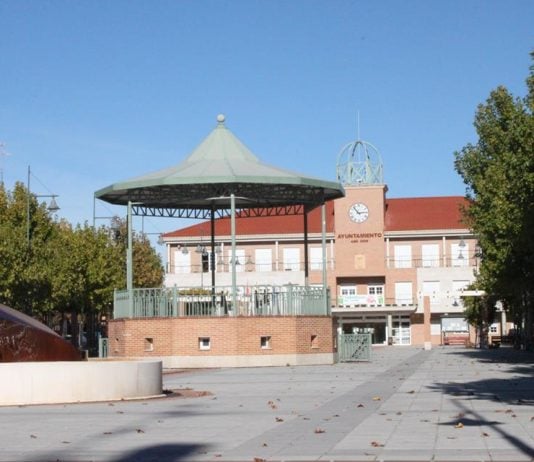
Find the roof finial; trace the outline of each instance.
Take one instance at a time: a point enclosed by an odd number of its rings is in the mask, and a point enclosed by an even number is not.
[[[225,115],[223,114],[219,114],[218,113],[217,118],[218,125],[223,125],[225,121]]]

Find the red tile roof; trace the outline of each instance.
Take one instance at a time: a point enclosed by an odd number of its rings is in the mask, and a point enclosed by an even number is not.
[[[385,231],[432,230],[441,229],[460,229],[467,227],[462,221],[461,207],[467,207],[469,203],[463,196],[445,196],[443,197],[430,197],[386,199]]]
[[[461,229],[467,227],[462,223],[461,212],[461,206],[467,206],[468,202],[463,196],[446,196],[438,197],[402,198],[386,199],[385,231],[407,231],[449,229]],[[261,235],[302,234],[304,228],[302,215],[287,215],[285,216],[250,217],[236,217],[236,234],[241,235]],[[164,237],[185,237],[202,236],[207,237],[211,236],[209,220],[194,225],[164,234]],[[308,216],[308,233],[321,233],[321,208],[317,207]],[[230,235],[230,218],[220,218],[215,221],[215,236],[221,236]],[[334,205],[332,201],[327,203],[326,224],[327,232],[334,232]]]

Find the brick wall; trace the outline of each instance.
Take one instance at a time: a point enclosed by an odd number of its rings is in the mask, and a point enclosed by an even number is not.
[[[109,321],[109,356],[114,357],[206,356],[306,354],[332,353],[334,331],[332,318],[325,316],[304,316],[302,317],[225,317],[217,318],[199,317],[177,318],[123,319]],[[209,349],[201,350],[199,342],[199,338],[209,338]],[[260,341],[264,337],[263,349]]]

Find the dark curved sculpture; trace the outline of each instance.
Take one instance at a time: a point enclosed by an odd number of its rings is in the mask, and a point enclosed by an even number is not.
[[[16,310],[0,304],[0,362],[48,361],[77,361],[82,359],[81,354],[73,345],[54,332],[54,331],[38,321]]]

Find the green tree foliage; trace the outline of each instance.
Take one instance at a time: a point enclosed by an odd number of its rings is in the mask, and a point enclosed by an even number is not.
[[[161,258],[155,251],[150,242],[147,235],[133,231],[132,235],[133,241],[133,283],[134,287],[138,287],[153,288],[162,286],[164,274]],[[126,220],[115,217],[111,225],[114,239],[122,255],[126,255],[127,243],[127,224]],[[124,269],[121,287],[126,287],[126,269]]]
[[[486,292],[501,299],[518,322],[525,326],[525,345],[531,347],[531,332],[534,301],[534,205],[534,65],[527,80],[528,93],[525,98],[514,97],[502,86],[492,91],[485,104],[478,105],[474,123],[478,136],[477,144],[468,144],[459,152],[455,152],[455,167],[467,186],[467,196],[471,201],[470,207],[464,211],[466,221],[478,238],[483,256],[477,283]]]
[[[105,312],[109,313],[112,309],[114,289],[126,287],[126,228],[123,221],[118,220],[119,227],[118,234],[114,227],[101,227],[96,229],[86,224],[73,227],[67,222],[54,220],[43,203],[39,203],[34,195],[29,196],[29,216],[27,189],[19,182],[10,193],[0,184],[0,284],[0,302],[19,310],[43,319],[47,314],[68,312],[78,314]],[[138,287],[158,287],[162,285],[164,273],[160,257],[145,236],[135,234],[133,238],[134,258],[134,284]]]

